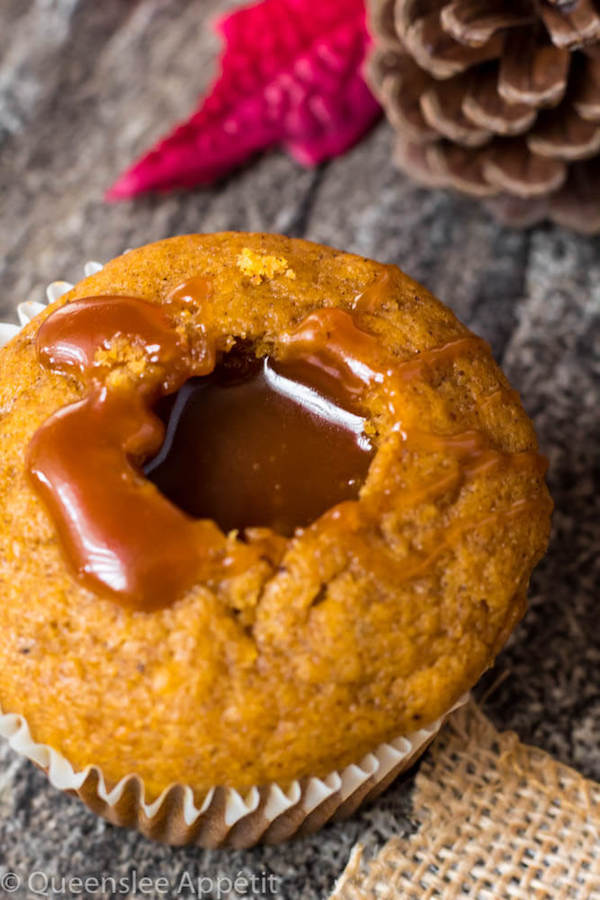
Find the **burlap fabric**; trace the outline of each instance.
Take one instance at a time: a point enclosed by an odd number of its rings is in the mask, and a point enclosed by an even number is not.
[[[533,900],[587,900],[600,896],[600,784],[588,780],[535,747],[522,744],[513,732],[499,733],[472,701],[452,717],[424,762],[415,780],[414,813],[420,827],[408,838],[392,838],[368,864],[363,861],[361,847],[357,847],[330,900],[422,900],[466,898],[470,900]]]

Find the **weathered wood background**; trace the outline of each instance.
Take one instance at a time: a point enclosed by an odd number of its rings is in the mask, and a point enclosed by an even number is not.
[[[489,702],[495,721],[600,779],[600,629],[597,622],[600,585],[599,399],[600,367],[600,240],[581,238],[552,226],[521,234],[498,226],[476,204],[440,193],[420,191],[392,169],[390,130],[383,122],[363,144],[344,158],[312,171],[303,170],[280,153],[269,154],[213,189],[114,206],[102,202],[103,191],[127,164],[178,119],[186,116],[214,73],[218,44],[207,24],[212,16],[232,4],[217,0],[2,0],[0,7],[0,317],[11,318],[18,300],[40,298],[45,284],[59,276],[77,281],[86,258],[105,260],[129,247],[177,233],[229,229],[282,231],[397,263],[444,299],[466,323],[488,339],[535,420],[550,466],[549,478],[556,506],[552,548],[533,579],[530,612],[498,663],[509,675]],[[162,848],[96,820],[74,800],[55,793],[35,769],[3,748],[0,752],[0,873],[11,869],[23,877],[34,869],[61,876],[112,875],[166,876],[174,885],[180,875],[271,871],[281,878],[280,895],[288,900],[324,898],[358,837],[368,845],[409,828],[410,800],[403,784],[349,822],[288,846],[232,854]],[[23,887],[14,896],[29,896]]]

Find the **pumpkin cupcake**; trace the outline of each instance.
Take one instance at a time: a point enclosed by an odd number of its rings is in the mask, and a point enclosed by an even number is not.
[[[396,268],[314,244],[274,235],[226,233],[172,238],[126,253],[73,287],[29,322],[0,352],[0,733],[45,769],[56,786],[75,792],[100,815],[166,842],[245,846],[316,828],[333,815],[346,815],[414,761],[452,708],[491,663],[524,611],[529,574],[547,545],[551,507],[533,427],[484,342],[466,329],[441,303]]]

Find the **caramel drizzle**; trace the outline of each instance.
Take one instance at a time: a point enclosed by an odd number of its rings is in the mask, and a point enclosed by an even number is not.
[[[309,353],[314,364],[330,369],[339,367],[349,391],[357,394],[379,387],[386,396],[389,412],[396,419],[398,436],[405,451],[440,452],[455,458],[458,464],[457,469],[414,490],[395,493],[389,502],[405,508],[436,499],[485,470],[509,467],[530,473],[536,479],[544,476],[548,461],[535,450],[507,453],[494,448],[485,434],[475,429],[459,433],[441,435],[402,425],[402,397],[406,387],[422,379],[430,368],[443,364],[453,364],[460,357],[472,352],[492,353],[488,343],[474,335],[467,335],[393,365],[374,337],[357,328],[351,316],[342,310],[333,308],[311,313],[294,332],[282,338],[284,358],[292,358]],[[423,553],[415,551],[399,561],[394,577],[398,583],[423,575],[464,533],[502,519],[508,519],[533,509],[537,502],[524,499],[481,520],[457,520],[445,526],[442,533],[434,536],[431,547]],[[369,504],[341,504],[332,517],[323,517],[312,527],[321,531],[328,521],[355,532],[372,523],[368,511]],[[396,562],[386,553],[387,564]],[[352,552],[360,556],[360,545]],[[381,503],[375,512],[381,514]],[[499,387],[495,394],[506,389]]]
[[[150,409],[159,396],[177,390],[189,376],[209,374],[215,363],[214,345],[202,334],[193,346],[181,337],[162,308],[133,297],[97,297],[73,302],[53,313],[40,328],[37,339],[38,356],[44,366],[60,374],[78,373],[87,388],[83,399],[56,412],[35,433],[28,450],[27,465],[31,479],[57,526],[65,552],[82,584],[95,591],[105,592],[134,609],[153,609],[164,606],[200,580],[251,564],[260,553],[258,543],[253,549],[239,543],[232,549],[213,521],[192,519],[167,500],[141,473],[140,463],[159,449],[165,432],[161,421]],[[134,352],[112,360],[111,351],[125,339]]]
[[[352,309],[358,313],[374,313],[383,308],[391,296],[391,290],[393,282],[392,271],[396,267],[385,266],[384,270],[366,289],[356,296],[352,304]]]
[[[386,266],[382,274],[378,275],[374,282],[356,296],[352,304],[352,310],[359,314],[375,313],[385,307],[392,295],[394,266]],[[506,400],[520,403],[519,393],[515,390],[500,384],[496,389],[480,400],[480,405],[485,408],[490,402]],[[470,335],[466,340],[471,344],[479,343],[481,348],[484,352],[491,353],[491,348],[485,340],[474,335]],[[415,362],[422,363],[425,354],[421,354]],[[445,347],[456,346],[456,342],[452,342]],[[468,343],[465,349],[469,349]],[[445,348],[435,348],[441,350]]]
[[[482,398],[480,405],[485,408],[492,403],[506,401],[520,403],[520,397],[519,392],[509,387],[505,387],[504,385],[499,385],[495,390]]]
[[[415,450],[433,453],[440,452],[454,457],[458,463],[458,467],[444,476],[434,480],[412,491],[405,490],[394,499],[396,503],[401,502],[404,507],[412,506],[435,499],[451,490],[455,489],[464,481],[472,480],[485,471],[490,472],[494,470],[508,467],[528,473],[535,477],[544,475],[547,468],[547,461],[536,451],[529,450],[507,454],[492,448],[482,432],[474,430],[447,436],[438,435],[413,429],[408,434],[402,433],[403,446],[407,451]]]
[[[216,336],[209,337],[205,328],[196,327],[193,340],[182,336],[164,308],[132,297],[98,297],[72,302],[53,313],[40,328],[37,339],[38,356],[43,366],[61,375],[76,374],[85,384],[84,398],[56,412],[36,431],[30,444],[27,463],[30,477],[56,524],[67,555],[82,583],[133,609],[146,610],[167,606],[201,580],[224,578],[268,557],[275,566],[290,543],[266,529],[248,529],[249,544],[227,539],[212,520],[194,520],[170,503],[141,473],[141,463],[155,452],[163,440],[163,425],[151,410],[158,397],[177,390],[189,377],[209,374],[215,366]],[[351,314],[337,308],[325,308],[309,314],[295,330],[281,336],[277,349],[283,359],[300,359],[337,379],[348,397],[362,398],[374,389],[381,391],[397,424],[398,437],[404,449],[447,453],[457,459],[459,471],[394,498],[394,502],[413,503],[437,496],[486,467],[504,465],[530,467],[538,475],[546,469],[544,461],[534,450],[509,455],[493,448],[484,434],[475,430],[453,435],[435,435],[402,424],[402,398],[407,386],[423,378],[430,368],[455,362],[461,355],[488,349],[482,340],[470,334],[396,363],[373,336],[357,328]],[[362,528],[368,521],[367,504],[348,500],[323,515],[310,529],[341,531],[347,534]],[[416,577],[429,567],[452,538],[482,522],[454,522],[434,550],[401,561],[406,578]],[[193,279],[179,288],[171,302],[197,306],[199,290],[205,300],[208,292],[205,280]],[[511,516],[527,509],[527,500],[493,516]]]
[[[368,566],[379,579],[397,586],[428,575],[435,563],[445,554],[451,551],[460,541],[467,534],[500,522],[507,522],[540,509],[540,498],[530,499],[524,498],[514,502],[506,507],[481,518],[459,518],[440,528],[430,536],[423,549],[413,549],[399,558],[395,555],[393,549],[384,542],[381,556],[375,558],[371,555],[363,558],[366,550],[364,542],[359,539],[352,543],[348,542],[348,557],[353,561],[359,561],[363,568]],[[340,526],[345,518],[348,532],[358,537],[362,528],[369,525],[367,518],[348,515],[350,510],[344,509],[336,522]],[[545,502],[548,513],[552,510],[550,501]],[[319,521],[313,527],[317,529],[321,527]]]
[[[307,316],[294,332],[282,336],[283,358],[290,359],[301,357],[310,361],[315,366],[343,373],[344,386],[350,395],[361,395],[379,385],[387,395],[389,411],[399,422],[402,418],[402,399],[405,386],[423,378],[427,370],[440,364],[454,363],[459,357],[472,352],[491,352],[488,344],[477,336],[469,334],[428,350],[423,351],[404,361],[394,363],[375,337],[359,329],[350,314],[339,308],[329,308],[316,311]]]

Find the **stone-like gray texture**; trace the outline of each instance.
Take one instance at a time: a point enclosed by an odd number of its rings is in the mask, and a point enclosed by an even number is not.
[[[592,777],[600,778],[600,632],[597,609],[600,580],[600,459],[600,240],[581,238],[552,226],[521,234],[496,225],[483,210],[467,200],[418,189],[393,170],[391,133],[384,123],[346,157],[310,173],[277,152],[263,157],[213,189],[113,206],[103,204],[102,193],[125,165],[189,110],[214,73],[218,44],[207,24],[212,16],[231,5],[221,0],[3,0],[0,10],[0,220],[1,318],[12,317],[18,300],[39,298],[46,282],[60,276],[76,281],[86,258],[105,260],[126,248],[177,233],[226,229],[273,230],[310,238],[397,263],[428,286],[489,341],[536,422],[542,445],[550,460],[549,480],[556,503],[552,547],[533,579],[530,611],[496,666],[508,675],[488,700],[488,710],[499,726],[511,728]],[[35,896],[24,884],[29,872],[40,870],[51,876],[165,876],[170,882],[169,897],[184,872],[193,876],[269,872],[281,877],[279,895],[287,900],[324,899],[357,838],[372,848],[387,836],[411,829],[408,784],[397,784],[381,800],[346,823],[286,846],[235,853],[163,848],[96,819],[74,800],[55,792],[37,770],[2,747],[0,751],[0,875],[13,870],[25,881],[12,897]],[[161,896],[138,889],[118,896]],[[218,897],[217,887],[202,896]]]

